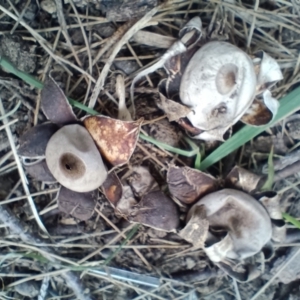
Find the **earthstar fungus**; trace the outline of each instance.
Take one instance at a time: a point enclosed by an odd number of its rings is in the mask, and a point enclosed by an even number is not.
[[[41,108],[49,122],[35,126],[26,132],[19,140],[19,153],[29,174],[38,180],[49,182],[58,181],[62,186],[58,194],[58,206],[61,211],[68,213],[82,220],[86,220],[92,216],[98,195],[98,188],[105,183],[110,168],[119,166],[128,162],[135,148],[141,124],[141,120],[133,122],[126,122],[103,116],[85,116],[83,122],[78,120],[63,92],[50,74],[45,81],[41,94]],[[86,120],[96,120],[92,127]],[[110,148],[114,149],[114,157],[111,158]],[[111,134],[117,135],[118,139],[112,139]]]
[[[191,243],[197,248],[203,248],[209,259],[231,276],[240,281],[248,281],[260,274],[255,267],[244,261],[260,252],[261,250],[267,259],[273,254],[272,241],[279,242],[284,240],[286,231],[285,224],[282,219],[278,195],[274,192],[258,192],[260,177],[253,174],[251,179],[250,172],[236,166],[228,175],[223,186],[218,181],[208,174],[186,167],[170,166],[168,173],[168,184],[171,195],[184,203],[192,204],[187,215],[185,227],[178,233],[181,237]],[[197,179],[200,186],[205,182],[203,190],[198,188]],[[187,199],[183,196],[188,189],[192,192],[186,193]],[[238,270],[238,266],[242,267],[242,270]]]
[[[269,123],[276,114],[279,104],[277,100],[273,98],[269,89],[277,82],[283,78],[279,66],[275,60],[262,51],[250,56],[236,46],[224,41],[211,40],[208,33],[202,29],[202,24],[199,17],[195,17],[187,23],[179,33],[179,38],[156,64],[142,71],[133,81],[131,88],[131,94],[133,99],[134,83],[142,77],[162,67],[166,69],[168,77],[160,82],[158,89],[161,99],[157,104],[166,114],[170,121],[176,121],[195,139],[224,141],[224,134],[239,120],[250,125],[259,126]]]

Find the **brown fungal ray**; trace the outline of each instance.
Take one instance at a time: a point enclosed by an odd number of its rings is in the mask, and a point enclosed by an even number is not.
[[[135,149],[138,138],[139,133],[142,119],[135,121],[123,121],[103,116],[89,116],[83,119],[84,125],[94,140],[100,151],[103,157],[113,166],[120,166],[128,162],[131,156]]]
[[[52,122],[58,124],[68,124],[76,122],[77,118],[74,113],[71,106],[68,101],[63,91],[62,90],[50,75],[46,79],[43,88],[41,92],[41,107],[43,112],[48,119]]]
[[[39,181],[48,182],[56,182],[56,179],[54,178],[47,165],[46,160],[42,160],[34,164],[26,165],[24,167],[27,173],[33,177],[35,179]]]
[[[44,156],[47,144],[51,137],[59,128],[56,124],[50,123],[46,123],[38,125],[31,128],[27,131],[20,137],[19,142],[20,146],[18,150],[18,154],[25,157],[30,158],[34,158]]]
[[[180,40],[184,43],[186,47],[193,47],[200,39],[202,35],[202,22],[200,18],[201,17],[195,17],[185,24],[183,28],[179,31],[179,36]]]
[[[122,196],[120,200],[118,202],[116,206],[115,213],[120,215],[126,218],[130,215],[130,213],[132,210],[137,204],[138,203],[134,196],[133,192],[130,186],[126,185],[124,186],[122,186]]]
[[[160,93],[160,99],[157,99],[156,103],[159,108],[162,109],[167,116],[169,121],[171,122],[173,121],[177,121],[181,118],[183,118],[187,116],[191,111],[189,108],[179,103],[172,100],[166,98],[163,94],[164,93]],[[166,79],[159,83],[161,85],[166,83]]]
[[[178,124],[185,129],[190,136],[195,136],[200,134],[204,132],[204,130],[202,130],[193,126],[190,121],[186,118],[182,118],[178,120]]]
[[[197,206],[189,220],[186,226],[179,232],[179,236],[180,236],[187,241],[191,243],[192,243],[195,248],[203,248],[206,240],[209,226],[209,223],[206,217],[206,211],[204,206]]]
[[[97,199],[98,195],[98,190],[93,191],[84,193],[79,193],[68,189],[62,186],[60,189],[58,196],[58,207],[60,211],[73,216],[83,221],[91,218],[93,214]]]
[[[280,204],[280,195],[275,192],[271,191],[269,192],[264,192],[258,195],[254,195],[259,199],[259,202],[265,207],[269,214],[272,222],[272,240],[276,242],[281,243],[285,241],[286,237],[286,226],[285,222],[282,217],[282,212]]]
[[[235,166],[226,177],[225,182],[226,187],[229,188],[234,188],[242,190],[246,192],[250,192],[256,189],[257,189],[259,183],[262,177],[255,174],[245,169],[238,166]]]
[[[255,99],[249,108],[243,116],[242,115],[241,121],[246,124],[256,126],[261,126],[267,124],[272,120],[273,116],[272,112],[271,112],[263,102],[257,99]]]
[[[176,204],[168,197],[160,191],[153,191],[143,197],[139,203],[134,207],[133,207],[128,219],[130,222],[139,223],[153,228],[159,230],[167,231],[168,232],[175,231],[179,224],[179,213]]]
[[[181,54],[172,57],[166,62],[164,66],[169,76],[163,85],[162,81],[159,85],[159,92],[165,96],[166,98],[175,100],[176,96],[179,101],[179,89],[182,76],[190,60],[196,51],[198,47],[194,47]]]
[[[110,172],[107,177],[103,184],[102,183],[101,189],[103,193],[112,205],[116,208],[117,204],[122,197],[122,185],[118,177],[115,173],[116,172]]]
[[[214,177],[210,175],[194,169],[187,167],[182,167],[170,166],[170,167],[167,173],[167,181],[170,192],[172,195],[182,202],[188,204],[192,204],[201,197],[210,192],[215,190],[217,181]]]
[[[128,179],[129,185],[130,185],[135,196],[140,198],[152,191],[159,190],[159,187],[157,183],[153,177],[150,173],[148,168],[141,166],[134,166],[132,169],[133,172]]]

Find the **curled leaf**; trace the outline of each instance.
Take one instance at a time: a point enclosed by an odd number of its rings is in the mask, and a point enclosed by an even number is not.
[[[79,193],[68,189],[62,186],[60,189],[58,196],[58,206],[59,210],[69,215],[71,215],[83,221],[91,218],[92,217],[98,196],[98,190],[93,191],[84,193]]]
[[[120,166],[128,162],[132,154],[135,149],[138,138],[139,133],[142,120],[134,121],[123,121],[103,116],[89,116],[83,119],[84,125],[94,140],[100,151],[103,157],[113,166]]]
[[[46,146],[51,137],[59,128],[56,124],[50,123],[46,123],[38,125],[31,128],[20,137],[19,142],[20,146],[18,150],[18,154],[26,158],[36,158],[45,156]]]
[[[167,175],[167,181],[169,189],[171,194],[179,200],[184,203],[189,204],[193,203],[200,198],[206,194],[216,189],[216,179],[212,176],[208,174],[202,172],[188,167],[182,167],[170,166]]]
[[[58,85],[50,75],[46,79],[43,88],[41,92],[41,107],[46,117],[52,122],[58,124],[68,124],[76,122],[77,118],[74,113],[71,106],[68,101],[64,93]]]

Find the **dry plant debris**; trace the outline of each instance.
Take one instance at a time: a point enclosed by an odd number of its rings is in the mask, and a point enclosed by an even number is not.
[[[295,1],[228,2],[179,0],[169,1],[94,1],[0,0],[1,45],[0,50],[0,122],[0,135],[1,257],[1,298],[32,299],[209,299],[297,299],[297,264],[293,264],[299,253],[299,230],[289,227],[284,241],[285,227],[281,219],[281,210],[299,217],[299,160],[295,160],[299,140],[298,113],[270,128],[262,135],[208,170],[212,175],[195,170],[193,158],[170,152],[161,146],[164,142],[173,149],[189,151],[190,144],[182,137],[188,133],[205,155],[217,147],[220,142],[205,142],[200,139],[222,140],[240,127],[240,121],[259,126],[270,121],[278,108],[275,101],[299,85],[299,9]],[[96,162],[102,166],[101,176],[92,175],[86,191],[74,191],[85,186],[75,183],[71,191],[48,164],[45,155],[51,139],[68,128],[80,128],[84,137],[73,141],[76,157],[83,155],[79,145],[86,137],[95,158],[90,165],[67,154],[68,166],[72,166],[69,176],[79,178],[84,172],[80,162],[92,172],[99,172]],[[275,171],[284,173],[275,175],[274,193],[256,194],[268,170],[262,167],[275,143]],[[245,220],[238,218],[243,211],[257,219],[255,226],[241,226],[243,232],[255,237],[257,242],[250,244],[234,225]],[[207,83],[217,82],[213,89],[197,91],[198,85],[189,79],[205,76],[213,59],[216,67],[211,69],[212,77]],[[69,147],[70,143],[60,138],[52,154],[59,155],[59,145]],[[140,131],[143,135],[161,142],[157,146],[138,138]],[[161,283],[159,287],[141,282],[151,280],[147,275],[155,276]],[[278,279],[292,264],[293,268],[288,280]],[[40,94],[33,86],[42,87],[34,78],[45,84]],[[195,61],[200,62],[206,72],[197,70]],[[210,101],[196,103],[201,95],[205,101],[208,92]],[[15,63],[14,71],[8,68],[7,60]],[[235,164],[245,168],[235,167],[228,176],[224,176]],[[264,261],[260,250],[271,259]],[[222,202],[215,214],[210,212]],[[137,273],[146,276],[136,280]],[[128,99],[134,91],[133,103]],[[246,66],[247,74],[239,71]],[[254,230],[264,227],[256,235]],[[124,269],[129,272],[120,277]]]

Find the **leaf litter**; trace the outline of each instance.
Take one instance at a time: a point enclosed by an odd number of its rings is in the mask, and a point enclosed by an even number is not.
[[[99,195],[91,194],[85,204],[88,217],[78,218],[76,197],[72,197],[73,213],[58,211],[63,194],[57,183],[41,182],[32,178],[36,171],[26,171],[32,164],[24,165],[24,178],[14,155],[14,148],[19,145],[19,137],[35,125],[47,121],[41,110],[46,107],[41,100],[40,92],[8,73],[6,67],[1,72],[1,99],[6,113],[10,113],[19,99],[22,105],[7,120],[0,132],[1,149],[0,166],[0,188],[2,200],[12,200],[8,206],[2,206],[1,272],[4,296],[18,298],[28,295],[24,290],[38,290],[40,299],[63,297],[74,299],[74,292],[79,299],[188,299],[192,297],[209,299],[235,299],[240,294],[242,299],[285,299],[295,297],[299,291],[295,288],[297,268],[292,262],[297,253],[299,234],[289,235],[289,244],[276,245],[275,256],[269,261],[261,263],[262,276],[248,283],[238,283],[238,293],[231,279],[225,275],[228,270],[215,268],[202,249],[197,249],[173,232],[163,232],[146,226],[132,227],[122,213],[115,214],[117,202],[125,193],[132,201],[130,209],[138,207],[135,213],[149,211],[151,197],[144,197],[147,184],[152,187],[147,196],[154,192],[169,198],[167,173],[172,164],[186,168],[194,167],[194,158],[179,155],[141,139],[137,140],[134,152],[129,151],[130,160],[119,162],[108,175],[113,183],[102,187]],[[221,39],[227,35],[230,42],[251,55],[262,49],[277,61],[284,76],[271,90],[277,99],[297,87],[299,80],[299,17],[296,4],[280,1],[255,3],[175,1],[164,4],[153,0],[130,15],[134,1],[125,1],[122,7],[110,6],[109,1],[72,1],[46,1],[10,1],[0,2],[2,37],[18,46],[18,68],[24,71],[23,67],[30,63],[30,75],[43,82],[50,70],[57,70],[55,79],[63,89],[64,94],[90,106],[106,119],[118,119],[119,111],[118,102],[123,95],[115,90],[120,70],[117,62],[122,62],[127,107],[122,103],[124,119],[136,115],[134,120],[145,119],[137,125],[145,135],[183,150],[190,150],[189,145],[182,137],[186,134],[175,122],[165,122],[163,111],[156,106],[159,99],[156,88],[165,75],[162,68],[136,82],[134,109],[129,102],[131,81],[137,74],[156,63],[177,37],[184,24],[196,16],[200,16],[203,26],[210,29],[211,37]],[[257,137],[236,152],[233,160],[225,160],[209,170],[221,185],[224,170],[237,165],[264,177],[262,167],[267,160],[272,144],[275,151],[274,164],[296,148],[299,140],[296,123],[289,119],[274,125],[258,138],[267,140],[266,146],[255,148]],[[290,176],[276,181],[272,189],[281,195],[280,208],[295,217],[299,216],[298,167]],[[113,272],[111,276],[94,273],[111,257],[110,266],[140,274],[161,278],[160,286],[151,288],[139,283],[129,283],[116,277]],[[180,224],[173,226],[182,228],[189,206],[174,199],[180,215]],[[285,281],[287,289],[279,289],[279,282],[286,264],[296,272],[290,271],[290,281]],[[177,110],[170,100],[160,98],[160,108],[173,112]],[[206,151],[205,156],[221,143],[194,142]],[[231,184],[237,180],[243,188],[249,177],[238,172],[230,180]],[[138,179],[144,176],[140,168],[146,168],[151,176],[146,178],[146,185],[137,185]],[[1,57],[15,63],[13,47],[10,56],[9,51],[1,52]],[[73,109],[77,119],[83,118],[86,114],[79,106]],[[32,232],[41,232],[38,240],[25,235]],[[144,30],[152,39],[142,39],[138,34]],[[67,112],[71,123],[76,121],[66,108],[57,112]],[[63,6],[63,14],[54,9],[60,2]],[[185,130],[193,127],[186,120],[182,126]],[[11,132],[9,143],[5,130],[8,126]],[[60,275],[71,269],[72,276]],[[217,185],[210,175],[205,179]],[[138,66],[138,70],[130,68],[133,62]],[[42,233],[43,225],[51,235]],[[180,117],[189,112],[178,111]],[[256,178],[251,181],[254,185],[260,180]],[[139,214],[132,214],[133,221]],[[100,85],[94,89],[97,79]],[[112,199],[113,207],[106,198]],[[113,167],[115,155],[110,162]],[[255,256],[252,261],[261,261]],[[287,168],[294,166],[294,160]],[[197,192],[197,186],[190,182]]]

